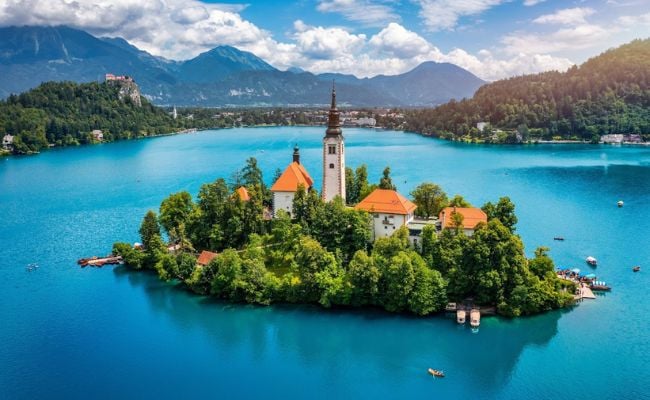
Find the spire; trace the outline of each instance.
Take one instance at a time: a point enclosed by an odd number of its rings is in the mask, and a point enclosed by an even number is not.
[[[293,157],[293,162],[300,164],[300,158],[298,145],[296,144],[294,148]]]
[[[340,114],[336,107],[336,99],[335,82],[333,81],[332,91],[331,106],[328,117],[328,127],[326,131],[326,136],[338,136],[342,134],[340,122]]]

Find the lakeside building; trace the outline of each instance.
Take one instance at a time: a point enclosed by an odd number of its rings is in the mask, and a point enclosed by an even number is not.
[[[95,141],[103,141],[103,137],[104,138],[102,130],[94,129],[91,133],[92,136]]]
[[[328,116],[328,123],[325,135],[323,139],[323,181],[321,194],[324,201],[329,202],[337,196],[339,196],[345,201],[346,197],[345,174],[345,149],[340,120],[340,115],[336,105],[336,95],[335,88],[332,89],[331,106]]]
[[[2,147],[7,150],[11,150],[13,146],[14,138],[14,136],[9,134],[7,134],[3,136],[2,143]]]
[[[372,240],[382,237],[389,237],[398,229],[403,226],[407,226],[414,218],[414,212],[417,206],[395,190],[381,189],[376,189],[354,207],[356,209],[368,212],[372,217]]]
[[[468,236],[472,236],[477,226],[481,223],[487,223],[487,216],[484,211],[479,208],[469,207],[446,207],[440,212],[439,216],[440,226],[442,230],[456,227],[456,221],[453,214],[459,214],[462,218],[462,228],[464,233]]]
[[[311,189],[313,185],[313,181],[307,171],[300,163],[299,149],[295,146],[293,156],[293,160],[287,167],[271,188],[273,195],[273,216],[276,217],[279,210],[285,210],[290,216],[292,213],[294,196],[301,184],[307,190]]]

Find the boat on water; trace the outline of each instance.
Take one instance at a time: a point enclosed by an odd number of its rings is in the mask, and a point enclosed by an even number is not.
[[[600,281],[593,281],[590,285],[590,289],[593,291],[611,291],[611,287],[607,286],[606,282]]]
[[[633,272],[639,272],[641,268],[640,266],[635,266],[632,268]]]
[[[563,241],[565,240],[564,237],[559,237],[560,236],[552,238],[557,241]]]
[[[466,319],[466,314],[465,310],[457,310],[457,323],[460,324],[464,324]]]
[[[428,371],[429,374],[435,377],[444,377],[445,375],[443,371],[439,370],[434,370],[436,369],[429,368]]]
[[[470,325],[474,328],[475,328],[479,327],[480,323],[480,311],[477,309],[473,309],[470,313]]]
[[[617,203],[617,206],[620,207],[618,208],[623,207],[624,203],[622,200],[619,200]]]
[[[597,259],[592,256],[588,256],[585,261],[586,261],[586,263],[592,266],[597,266]]]

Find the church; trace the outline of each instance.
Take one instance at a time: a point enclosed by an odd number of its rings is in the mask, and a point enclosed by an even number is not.
[[[344,201],[346,197],[345,188],[345,149],[340,120],[340,114],[336,106],[336,91],[333,87],[331,97],[331,106],[329,111],[327,127],[323,142],[323,176],[322,197],[324,201],[330,201],[339,195]],[[313,180],[300,161],[299,149],[295,147],[292,161],[276,181],[271,188],[273,195],[273,216],[280,210],[284,210],[291,215],[294,196],[301,184],[307,191],[313,187]]]

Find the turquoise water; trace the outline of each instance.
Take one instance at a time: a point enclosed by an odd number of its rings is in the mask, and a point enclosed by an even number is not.
[[[263,128],[225,130],[51,151],[36,156],[0,159],[0,342],[0,399],[75,398],[371,398],[551,399],[600,398],[634,399],[650,398],[649,300],[647,294],[650,270],[650,148],[563,146],[495,147],[455,144],[405,133],[346,129],[347,165],[368,164],[372,180],[377,180],[384,166],[390,164],[397,187],[404,195],[423,180],[439,182],[451,194],[460,193],[477,206],[506,194],[517,204],[518,228],[531,255],[537,245],[547,245],[559,265],[591,270],[582,260],[590,254],[600,259],[595,273],[614,287],[612,292],[568,310],[513,320],[485,318],[477,335],[446,317],[414,318],[370,310],[329,311],[307,306],[258,307],[220,303],[190,294],[147,273],[130,273],[122,267],[80,270],[74,263],[79,257],[107,253],[115,240],[135,241],[142,214],[172,192],[186,189],[195,194],[202,183],[233,174],[249,156],[257,157],[268,178],[290,161],[293,144],[299,143],[303,162],[320,187],[321,128]],[[447,378],[435,380],[425,373],[428,367],[446,370]],[[36,261],[41,267],[29,273],[24,266]],[[638,263],[644,269],[635,275],[630,268]],[[553,236],[565,236],[566,242],[553,242]],[[615,207],[618,199],[626,201],[622,209]]]

